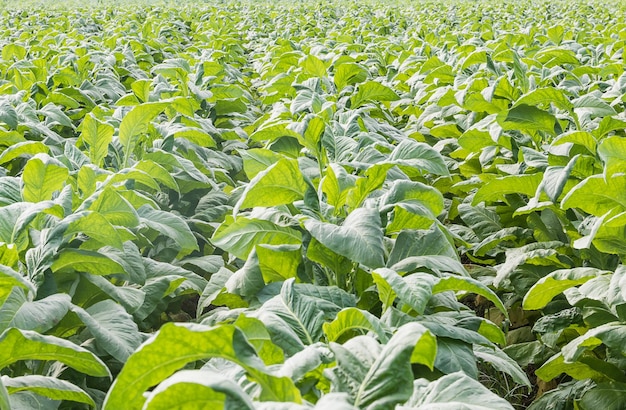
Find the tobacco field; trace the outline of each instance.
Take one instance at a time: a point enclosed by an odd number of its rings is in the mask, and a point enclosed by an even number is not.
[[[0,410],[62,409],[147,410],[165,409],[502,410],[615,410],[626,408],[626,64],[626,4],[606,1],[332,1],[182,2],[3,2],[0,11]]]

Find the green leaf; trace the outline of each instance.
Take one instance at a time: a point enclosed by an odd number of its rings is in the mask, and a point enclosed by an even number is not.
[[[37,154],[27,162],[22,173],[23,189],[22,195],[24,200],[28,202],[38,202],[51,199],[54,192],[61,189],[69,177],[69,170],[61,163],[46,154]]]
[[[89,149],[89,157],[92,163],[93,164],[99,167],[102,165],[102,160],[107,156],[109,144],[111,143],[113,135],[115,131],[114,127],[97,119],[92,113],[90,113],[84,117],[81,127],[81,131],[80,140],[88,145]]]
[[[10,327],[14,327],[23,330],[30,330],[42,333],[46,332],[58,324],[67,313],[71,304],[69,295],[65,294],[54,294],[42,299],[34,301],[27,300],[23,292],[18,292],[9,297],[2,307],[2,312],[0,312],[0,333]],[[17,307],[18,309],[13,311],[12,307]]]
[[[108,392],[103,405],[104,410],[124,408],[130,410],[141,409],[146,400],[143,395],[146,390],[164,380],[186,365],[195,361],[217,357],[231,361],[243,367],[254,381],[258,382],[266,395],[272,396],[275,401],[292,401],[297,403],[301,402],[300,393],[289,379],[270,376],[265,372],[265,366],[241,331],[233,325],[221,325],[217,327],[208,327],[195,324],[168,323],[140,347],[127,361]]]
[[[598,154],[604,163],[604,173],[605,179],[609,179],[616,173],[623,172],[626,167],[626,139],[620,136],[611,136],[602,140],[601,144],[598,148]]]
[[[323,335],[323,323],[334,319],[340,310],[346,307],[353,307],[356,303],[353,296],[338,288],[328,286],[324,287],[305,284],[295,284],[292,278],[283,283],[280,293],[264,303],[257,311],[257,318],[263,322],[272,336],[272,340],[284,350],[289,355],[295,354],[306,346],[319,342]]]
[[[92,398],[84,391],[76,386],[66,381],[54,377],[50,377],[35,375],[24,376],[11,378],[2,375],[2,382],[8,390],[9,394],[13,394],[22,391],[29,391],[42,396],[55,400],[66,400],[80,403],[84,403],[89,405],[95,407],[96,405]]]
[[[90,273],[94,275],[127,274],[122,266],[117,262],[105,255],[96,251],[92,251],[70,248],[64,248],[56,256],[56,258],[52,264],[51,268],[53,272],[72,272],[70,271]]]
[[[23,156],[33,156],[40,153],[49,153],[49,148],[45,144],[39,141],[25,141],[12,145],[2,152],[0,156],[0,164],[4,164],[11,161],[16,158]]]
[[[386,268],[382,268],[375,270],[372,274],[375,282],[377,282],[377,278],[382,278],[390,287],[397,296],[419,314],[423,314],[426,307],[432,295],[432,290],[436,280],[434,276],[423,273],[416,273],[403,278],[393,270]]]
[[[307,188],[307,184],[305,182],[296,160],[287,159],[283,158],[257,174],[249,183],[234,208],[233,213],[236,215],[240,209],[261,206],[266,207],[289,204],[297,200],[302,199]]]
[[[566,111],[570,111],[573,109],[573,105],[563,91],[557,88],[547,87],[549,88],[537,88],[523,95],[515,102],[514,107],[521,105],[532,106],[541,106],[549,108],[551,104],[560,109]]]
[[[100,302],[96,303],[85,310],[77,306],[72,306],[72,310],[86,326],[89,331],[96,341],[98,346],[122,363],[124,363],[141,343],[143,339],[133,318],[119,305],[111,300],[105,300]]]
[[[597,385],[586,392],[577,404],[583,410],[593,410],[597,409],[610,410],[617,410],[621,409],[626,401],[626,383],[612,381],[610,382],[598,383]]]
[[[383,232],[381,226],[380,217],[376,209],[366,208],[359,208],[350,213],[341,226],[310,219],[304,220],[304,226],[320,243],[338,254],[369,267],[376,268],[384,266]]]
[[[420,379],[416,380],[412,396],[401,409],[406,410],[412,409],[417,410],[421,409],[426,410],[443,409],[470,410],[491,410],[495,409],[504,410],[513,410],[513,407],[504,399],[499,397],[477,381],[459,371],[455,373],[446,375],[432,382],[425,379]]]
[[[340,65],[336,67],[334,77],[334,82],[336,86],[338,91],[340,91],[347,85],[357,84],[362,82],[366,80],[369,74],[366,68],[359,64],[355,63],[348,62]]]
[[[606,179],[601,175],[595,175],[586,179],[571,189],[562,201],[561,206],[563,209],[578,208],[594,216],[602,216],[609,213],[613,216],[626,210],[626,175],[622,174],[616,174]]]
[[[358,408],[392,408],[397,404],[405,402],[412,394],[413,373],[411,369],[411,364],[414,350],[421,352],[422,363],[432,368],[432,364],[436,353],[436,342],[434,336],[424,327],[417,323],[408,323],[398,329],[386,345],[381,346],[373,339],[366,336],[359,336],[351,339],[342,346],[331,342],[330,347],[334,354],[337,366],[329,370],[327,374],[335,391],[348,393],[351,402]]]
[[[0,378],[0,409],[5,410],[10,410],[11,408],[9,396],[8,392],[6,388],[3,383],[3,379],[5,377]]]
[[[572,287],[580,285],[600,275],[608,273],[607,271],[603,271],[595,268],[574,268],[572,269],[565,269],[557,270],[540,279],[528,292],[523,299],[523,308],[526,310],[536,310],[541,309],[547,305],[555,296]]]
[[[277,245],[298,245],[302,243],[302,236],[300,232],[292,228],[276,224],[270,221],[259,219],[251,219],[239,216],[236,220],[230,217],[218,228],[211,239],[211,242],[216,246],[232,254],[241,259],[246,260],[249,254],[255,246],[262,244]]]
[[[121,249],[123,245],[121,237],[118,231],[113,226],[104,216],[97,212],[89,211],[83,211],[69,215],[59,223],[68,223],[68,226],[64,233],[64,236],[70,236],[82,233],[102,243]]]
[[[390,164],[397,165],[410,177],[415,177],[423,175],[425,173],[431,173],[437,175],[449,176],[449,170],[441,154],[433,148],[427,144],[410,139],[404,139],[393,150],[385,162]]]
[[[100,359],[89,351],[68,341],[52,336],[45,336],[32,331],[20,330],[12,327],[0,335],[0,369],[21,360],[52,360],[59,361],[82,373],[97,377],[110,377],[111,375],[108,369]]]
[[[180,217],[172,213],[154,209],[147,205],[143,205],[137,212],[140,218],[140,222],[144,225],[172,239],[181,249],[180,257],[199,249],[198,244],[195,237],[191,231],[187,223]]]
[[[533,196],[541,182],[543,175],[539,173],[525,175],[512,175],[490,180],[481,186],[473,197],[472,203],[473,207],[481,202],[491,202],[504,200],[505,195],[514,193],[523,194],[529,196]]]
[[[507,310],[502,302],[494,292],[481,282],[470,277],[454,276],[449,276],[442,278],[432,287],[432,293],[434,294],[446,291],[465,291],[477,294],[482,296],[493,303],[507,318],[508,316]]]
[[[381,343],[385,343],[389,340],[386,332],[378,318],[367,311],[353,307],[349,307],[340,311],[332,322],[323,323],[323,330],[326,337],[329,342],[336,342],[344,333],[358,330],[366,332],[373,332],[379,339]]]
[[[128,201],[120,195],[117,191],[110,187],[107,187],[102,190],[97,192],[87,200],[83,204],[77,211],[89,210],[97,212],[106,218],[111,224],[116,225],[123,226],[127,228],[135,227],[139,222],[139,218],[136,211]]]
[[[381,102],[386,101],[394,101],[400,98],[391,88],[374,81],[368,81],[368,82],[360,84],[357,87],[356,93],[353,94],[351,98],[351,108],[355,109],[363,105],[368,102],[373,101]]]
[[[476,357],[492,365],[496,369],[502,372],[509,374],[516,383],[526,386],[530,388],[532,387],[531,383],[526,374],[515,361],[500,349],[493,347],[488,347],[480,345],[474,345],[473,350]]]
[[[206,370],[185,370],[176,373],[158,385],[147,397],[144,408],[151,410],[168,410],[173,408],[190,409],[201,405],[205,408],[215,408],[251,410],[255,408],[251,400],[243,390],[234,382],[219,373]]]
[[[551,358],[538,369],[537,369],[535,374],[541,379],[545,381],[549,381],[562,374],[565,373],[575,379],[580,380],[590,378],[596,380],[605,380],[606,376],[605,374],[594,369],[589,365],[579,361],[571,363],[565,362],[563,355],[560,352]]]
[[[133,151],[139,136],[147,131],[149,123],[168,106],[168,103],[162,102],[146,103],[136,106],[125,115],[120,125],[119,132],[119,140],[124,148],[124,154],[123,163],[127,165],[131,152]]]
[[[0,300],[2,300],[10,293],[12,288],[16,286],[24,289],[29,291],[34,294],[36,290],[33,284],[24,277],[24,276],[7,266],[0,264]]]
[[[536,107],[523,104],[513,106],[508,112],[504,112],[498,115],[497,120],[504,130],[540,131],[543,131],[554,136],[555,130],[556,118],[551,114]]]
[[[255,247],[260,269],[264,281],[267,283],[283,281],[290,278],[296,278],[298,267],[302,261],[302,253],[300,245],[272,245],[262,244]]]

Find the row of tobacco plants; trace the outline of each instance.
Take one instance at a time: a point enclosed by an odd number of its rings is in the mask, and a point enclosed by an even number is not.
[[[0,406],[5,409],[460,409],[618,409],[626,399],[626,269],[621,261],[626,252],[626,94],[624,5],[596,2],[476,2],[371,3],[290,3],[156,4],[5,6],[0,15]]]

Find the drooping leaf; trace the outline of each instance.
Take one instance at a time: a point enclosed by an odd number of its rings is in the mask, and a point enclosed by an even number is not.
[[[304,220],[304,225],[314,238],[331,250],[354,261],[372,268],[377,268],[384,265],[383,231],[382,232],[380,217],[375,209],[359,208],[350,213],[341,226],[310,219]]]

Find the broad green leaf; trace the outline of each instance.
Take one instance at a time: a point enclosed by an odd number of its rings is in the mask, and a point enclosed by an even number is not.
[[[45,336],[32,331],[20,330],[12,327],[0,335],[0,368],[4,368],[9,365],[21,360],[48,360],[59,361],[82,373],[97,377],[110,377],[110,372],[101,360],[91,352],[69,341],[52,336]]]
[[[442,377],[432,382],[425,379],[419,379],[414,382],[414,390],[409,400],[403,406],[399,406],[397,410],[433,410],[437,409],[446,410],[490,410],[494,409],[505,410],[513,410],[512,406],[504,399],[499,397],[477,381],[459,371]]]
[[[173,408],[186,409],[194,409],[201,405],[205,408],[214,408],[251,410],[255,408],[251,400],[241,387],[231,380],[218,373],[206,370],[185,370],[176,373],[158,385],[147,397],[144,408],[151,410],[168,410]]]
[[[129,410],[141,409],[146,400],[143,395],[149,388],[163,381],[187,364],[200,360],[218,357],[231,361],[243,367],[254,381],[259,382],[263,391],[273,396],[275,401],[292,401],[297,403],[301,401],[299,391],[291,384],[292,388],[285,390],[274,389],[278,385],[283,388],[284,383],[278,384],[283,379],[267,375],[263,363],[240,330],[231,325],[222,325],[215,327],[208,327],[195,324],[175,324],[171,323],[164,326],[153,336],[136,350],[127,361],[108,392],[103,406],[103,410],[124,408]]]
[[[0,164],[4,164],[13,160],[21,156],[33,156],[42,153],[48,153],[49,149],[46,145],[39,141],[25,141],[20,143],[14,144],[9,147],[0,154]]]
[[[243,167],[247,177],[251,180],[260,172],[264,170],[273,164],[274,164],[283,158],[282,156],[268,149],[254,148],[253,149],[243,150],[239,152],[243,161]]]
[[[541,309],[547,305],[555,296],[572,287],[580,285],[600,275],[608,273],[595,268],[574,268],[572,269],[565,269],[557,270],[540,279],[528,292],[523,299],[523,306],[525,310],[534,310]]]
[[[334,77],[334,82],[336,86],[339,91],[343,89],[346,85],[357,84],[362,82],[366,80],[369,74],[366,68],[359,64],[347,62],[340,65],[336,67]]]
[[[476,359],[471,344],[462,340],[454,338],[442,337],[435,332],[432,333],[437,334],[437,355],[434,366],[443,373],[451,373],[461,371],[475,379],[478,375],[478,371],[476,363]]]
[[[88,145],[89,153],[89,157],[92,163],[97,166],[101,166],[103,159],[108,155],[108,149],[115,131],[114,127],[97,119],[94,115],[90,113],[84,117],[81,127],[81,131],[80,140]]]
[[[60,251],[56,256],[56,258],[52,264],[51,268],[53,272],[83,272],[97,275],[124,274],[126,273],[122,266],[107,256],[98,252],[79,249],[65,248]]]
[[[12,287],[19,287],[29,291],[34,294],[36,291],[34,285],[29,281],[22,275],[11,268],[7,266],[0,264],[0,300],[3,300],[11,291]]]
[[[496,369],[502,372],[509,374],[516,383],[526,386],[530,388],[532,387],[531,383],[526,374],[514,360],[501,350],[497,348],[478,345],[474,345],[473,350],[476,357],[492,365]]]
[[[420,363],[432,367],[436,351],[436,342],[434,337],[426,328],[416,323],[408,323],[398,329],[386,345],[382,346],[372,339],[366,336],[359,336],[351,339],[342,346],[331,342],[330,347],[335,354],[337,365],[326,374],[330,379],[334,391],[345,392],[349,394],[350,400],[356,408],[391,408],[395,405],[405,402],[410,396],[412,392],[413,374],[411,366],[414,351],[419,351],[421,358]]]
[[[437,175],[449,176],[449,170],[441,154],[433,148],[427,144],[410,139],[404,139],[393,150],[385,162],[398,166],[411,177],[421,176],[425,173],[431,173]]]
[[[424,208],[434,217],[438,216],[444,209],[444,199],[441,193],[436,189],[423,183],[403,180],[398,180],[393,183],[385,194],[381,199],[381,203],[387,206],[392,205],[396,205],[400,203],[416,204]],[[412,207],[406,207],[409,211],[413,209]]]
[[[586,94],[572,101],[574,108],[575,112],[587,112],[594,116],[601,117],[609,116],[617,114],[614,108],[599,98],[591,94]]]
[[[446,291],[464,291],[474,293],[482,296],[493,303],[507,318],[508,316],[507,309],[497,295],[483,283],[470,277],[454,276],[448,276],[439,279],[432,289],[433,294]]]
[[[281,159],[256,175],[249,183],[234,208],[233,213],[237,214],[238,210],[242,208],[249,208],[259,206],[267,207],[292,203],[294,201],[303,198],[307,185],[305,182],[296,160],[286,159]]]
[[[390,88],[378,82],[372,81],[367,81],[369,82],[359,84],[356,91],[351,98],[351,108],[355,109],[371,101],[381,102],[388,101],[394,101],[399,99],[397,93]]]
[[[555,130],[556,118],[551,114],[534,106],[524,104],[520,104],[512,108],[507,112],[499,113],[497,120],[504,130],[540,131],[543,131],[554,136]]]
[[[549,88],[537,88],[523,95],[515,102],[514,107],[521,105],[532,106],[541,106],[549,108],[551,104],[560,109],[566,111],[570,111],[573,109],[573,105],[563,91],[557,88],[547,87]]]
[[[352,307],[349,307],[339,312],[334,320],[323,324],[323,330],[326,337],[329,342],[336,342],[341,336],[347,332],[361,331],[362,332],[373,332],[379,338],[380,342],[385,343],[389,340],[385,330],[381,324],[379,319],[368,311]]]
[[[146,131],[150,122],[169,105],[164,102],[153,102],[146,103],[136,106],[124,116],[119,128],[119,140],[124,148],[124,164],[126,164],[137,142],[139,136]]]
[[[143,339],[139,332],[138,328],[133,319],[121,306],[111,300],[104,300],[84,309],[77,306],[72,306],[72,311],[79,317],[96,341],[97,345],[123,364],[141,343]]]
[[[13,327],[23,330],[30,330],[45,333],[59,323],[67,313],[70,307],[70,297],[66,294],[58,293],[39,300],[33,301],[26,300],[23,294],[20,301],[18,310],[12,313],[8,303],[5,303],[0,314],[0,332],[4,331],[6,328]],[[11,302],[16,302],[18,298],[12,298],[10,295]]]
[[[626,210],[626,175],[622,174],[618,174],[606,179],[601,175],[595,175],[586,179],[571,189],[562,201],[561,205],[563,209],[578,208],[594,216],[602,216],[610,212],[613,216],[618,213]]]
[[[334,319],[340,310],[346,307],[352,307],[356,304],[353,296],[336,287],[326,287],[303,284],[295,284],[293,279],[289,279],[283,283],[280,293],[264,303],[256,312],[257,318],[263,322],[272,336],[272,340],[290,355],[302,350],[305,346],[319,342],[323,335],[323,323]]]
[[[138,209],[137,213],[139,214],[141,224],[146,226],[172,239],[181,249],[181,254],[186,255],[199,248],[195,237],[191,231],[187,223],[180,217],[172,213],[154,209],[146,205]]]
[[[602,140],[601,144],[598,148],[598,154],[604,163],[604,175],[606,179],[610,179],[615,173],[623,172],[626,167],[626,139],[620,136],[611,136]]]
[[[626,383],[611,381],[609,382],[599,383],[594,387],[588,390],[577,403],[582,410],[594,410],[598,409],[617,410],[621,408],[626,400]]]
[[[564,373],[575,379],[580,380],[590,378],[596,380],[606,380],[606,375],[594,369],[589,365],[579,361],[571,363],[565,362],[563,355],[559,353],[551,358],[538,369],[536,371],[536,376],[545,381],[549,381]]]
[[[472,201],[472,205],[476,205],[483,202],[503,201],[505,195],[514,193],[523,194],[529,196],[533,196],[542,180],[542,174],[536,173],[535,174],[507,176],[490,180],[480,187],[474,196]]]
[[[423,273],[416,273],[403,278],[396,272],[387,268],[381,268],[376,270],[372,274],[375,279],[379,277],[385,280],[385,281],[399,298],[419,314],[423,314],[426,307],[432,295],[433,286],[437,279],[431,275]]]
[[[89,211],[73,213],[60,222],[69,224],[63,236],[70,236],[82,233],[102,243],[121,249],[123,246],[122,240],[118,231],[113,226],[104,216],[97,212]]]
[[[331,250],[354,261],[372,268],[377,268],[384,265],[383,233],[379,214],[375,209],[365,208],[359,208],[350,213],[341,226],[312,219],[305,220],[304,225],[314,238]]]
[[[448,264],[450,268],[443,271],[451,271],[459,273],[465,272],[465,270],[458,262],[459,258],[456,249],[450,240],[437,224],[428,230],[404,230],[398,235],[388,260],[388,266],[394,266],[406,262],[407,266],[413,265],[413,262],[423,262],[423,266],[432,268],[435,267],[439,268],[443,264]],[[408,261],[407,258],[416,257],[425,257],[428,256],[441,256],[446,257],[438,262],[436,258],[422,258],[418,260]]]
[[[83,203],[79,210],[89,210],[98,212],[106,218],[111,224],[116,225],[123,226],[128,228],[136,226],[139,222],[139,218],[135,209],[131,206],[127,200],[120,195],[117,191],[110,187],[106,187],[101,191],[99,191]]]
[[[0,408],[10,410],[11,406],[8,392],[5,387],[3,383],[3,378],[0,378]]]
[[[302,236],[300,232],[292,228],[276,224],[270,221],[259,219],[252,219],[238,216],[236,220],[229,217],[216,231],[210,241],[216,246],[236,256],[241,259],[246,260],[249,254],[254,247],[261,244],[278,245],[299,245],[302,241]]]
[[[302,261],[300,245],[273,245],[261,244],[256,247],[256,253],[259,263],[259,267],[265,283],[277,282],[296,277],[298,268]]]
[[[24,168],[22,176],[23,184],[23,190],[22,194],[24,201],[31,202],[37,202],[51,199],[54,192],[60,190],[68,179],[69,171],[64,165],[46,154],[37,154],[27,162]]]
[[[346,192],[346,202],[349,208],[353,210],[359,207],[368,196],[374,191],[381,188],[386,179],[388,171],[394,165],[382,163],[380,164],[374,164],[366,170],[363,177],[356,179],[354,188],[351,189]],[[329,203],[331,203],[329,197]]]
[[[96,406],[94,400],[83,390],[71,383],[54,377],[50,377],[35,375],[24,376],[11,378],[2,375],[2,382],[7,389],[10,395],[22,391],[29,391],[54,400],[64,400],[87,404],[94,407]]]

